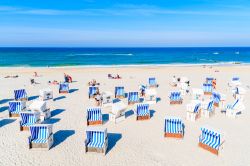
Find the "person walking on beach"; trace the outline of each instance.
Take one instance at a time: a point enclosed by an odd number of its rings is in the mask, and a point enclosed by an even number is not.
[[[213,79],[212,82],[213,89],[216,89],[216,79]]]

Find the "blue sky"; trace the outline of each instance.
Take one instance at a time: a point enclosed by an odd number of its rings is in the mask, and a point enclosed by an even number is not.
[[[168,47],[175,46],[250,46],[250,0],[157,0],[66,0],[0,0],[0,46],[44,46],[95,47],[100,46],[104,47],[117,46],[123,46],[127,47],[134,46],[153,46],[151,47],[164,46]]]

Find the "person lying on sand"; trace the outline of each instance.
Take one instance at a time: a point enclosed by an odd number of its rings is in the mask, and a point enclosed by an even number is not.
[[[20,76],[16,75],[14,76],[6,76],[3,78],[18,78]]]
[[[34,80],[36,79],[30,79],[31,85],[36,84],[40,84]]]
[[[60,83],[58,81],[54,80],[55,81],[50,82],[52,81],[48,81],[48,84],[51,85],[58,85]]]
[[[108,74],[108,78],[111,79],[121,79],[120,75],[118,73],[116,76],[112,76],[112,74]]]

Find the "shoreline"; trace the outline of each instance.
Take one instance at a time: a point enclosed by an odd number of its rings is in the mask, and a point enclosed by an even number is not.
[[[143,68],[160,67],[158,68],[165,67],[201,67],[206,66],[206,67],[210,66],[219,67],[233,67],[246,66],[250,66],[250,63],[211,63],[213,64],[205,63],[200,63],[198,64],[145,64],[139,65],[141,64],[120,65],[81,65],[63,66],[22,66],[0,66],[0,69],[30,69],[28,68],[35,69],[79,69],[98,68]]]

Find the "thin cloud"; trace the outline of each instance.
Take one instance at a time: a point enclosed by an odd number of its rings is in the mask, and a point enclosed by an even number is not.
[[[211,11],[207,11],[185,10],[173,10],[162,8],[152,6],[144,5],[139,6],[133,5],[121,5],[111,8],[101,8],[97,9],[97,8],[90,9],[68,10],[45,9],[35,9],[23,8],[19,8],[8,6],[0,6],[0,12],[3,13],[19,14],[30,15],[72,15],[93,16],[104,16],[102,15],[111,16],[147,16],[168,15],[197,15],[218,16],[250,16],[250,12],[246,11],[242,11],[236,10],[238,11],[225,10],[221,11],[217,10]]]

